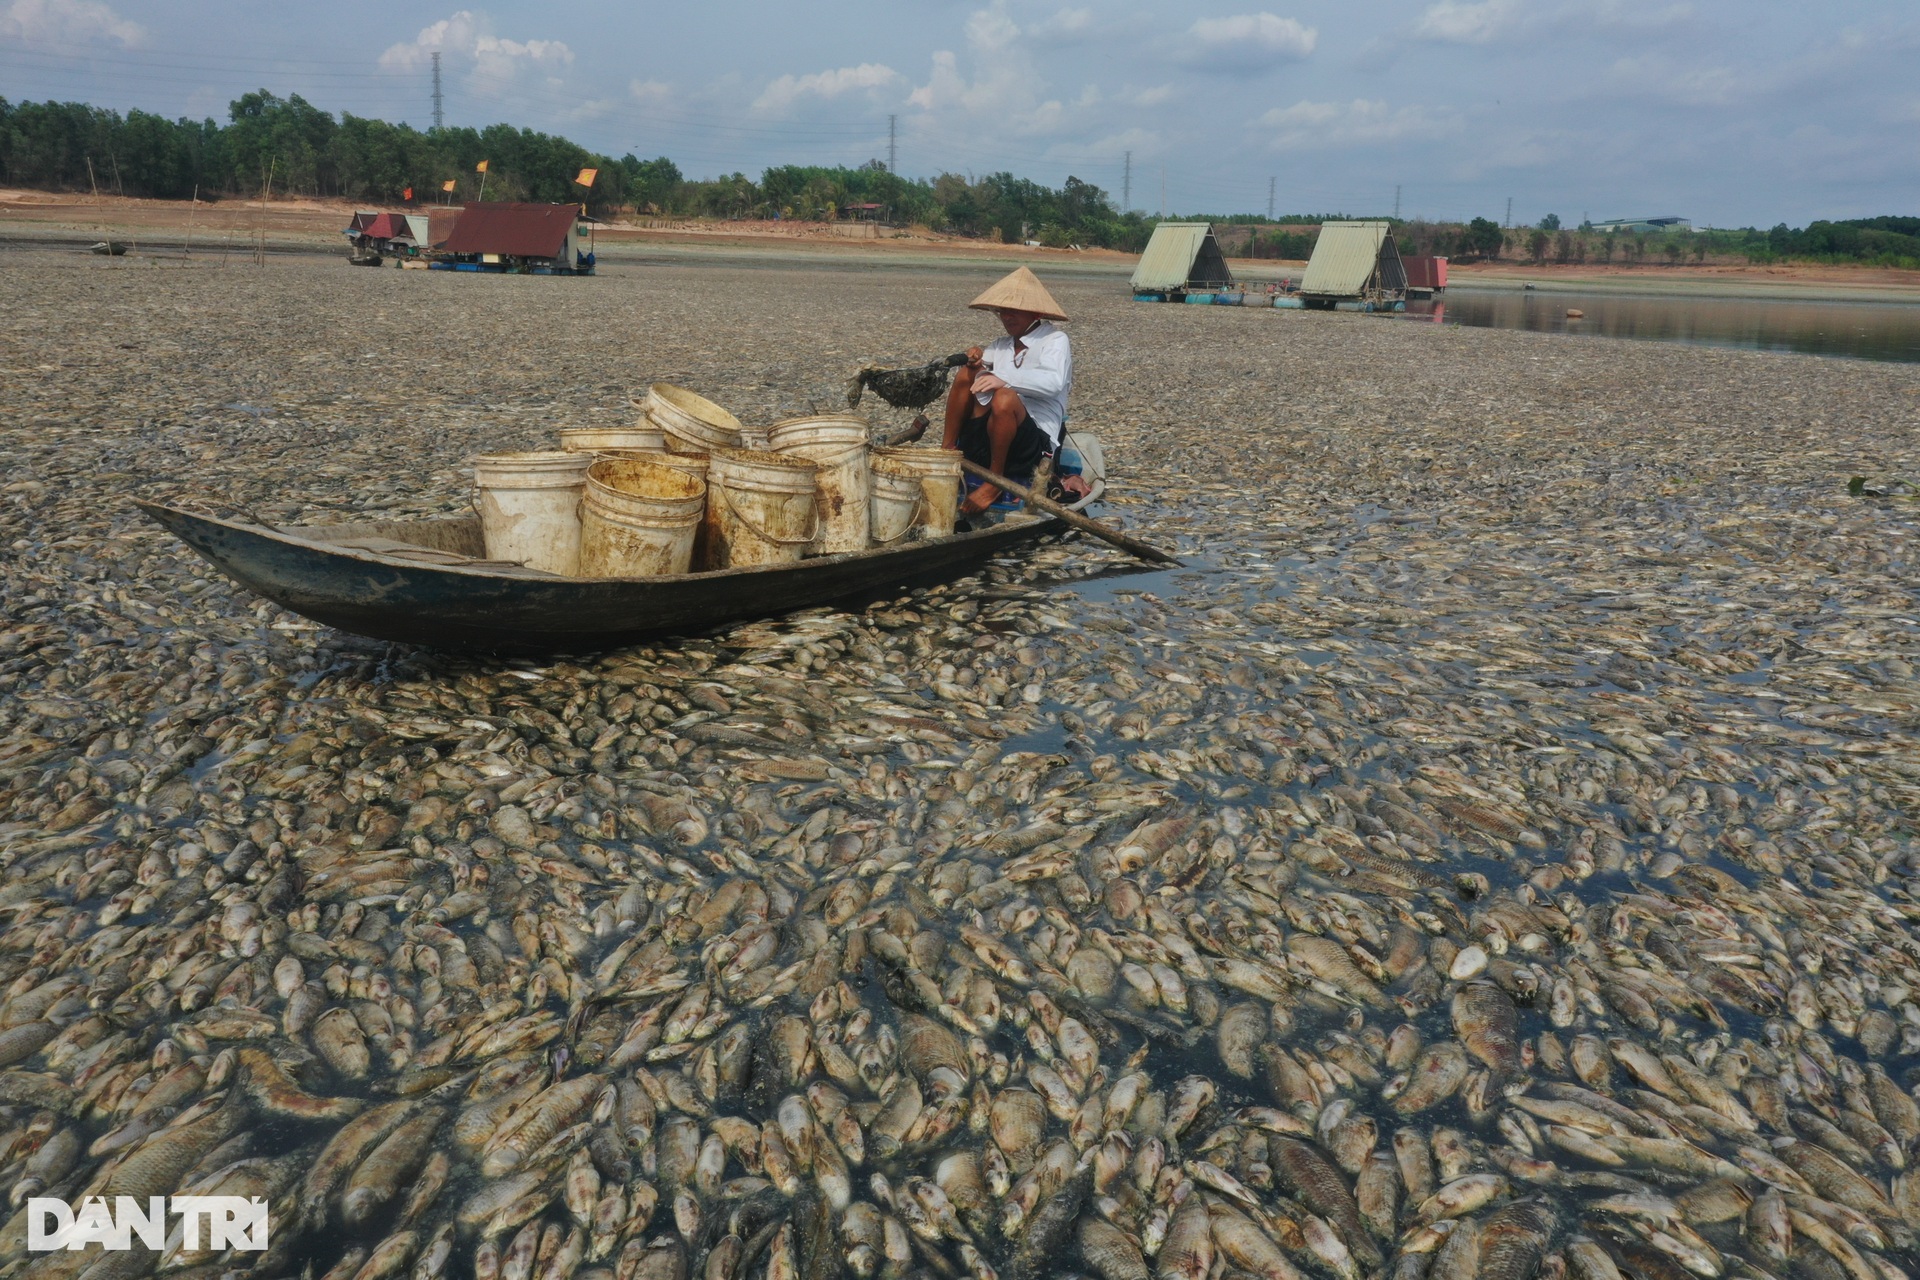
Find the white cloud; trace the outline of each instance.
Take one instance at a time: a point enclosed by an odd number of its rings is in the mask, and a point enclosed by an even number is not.
[[[629,94],[634,99],[645,102],[662,102],[673,95],[673,87],[667,83],[651,79],[635,79],[630,81],[628,88]]]
[[[1088,8],[1074,9],[1061,9],[1053,15],[1028,29],[1028,36],[1042,40],[1056,42],[1071,40],[1093,29],[1093,11]]]
[[[753,105],[757,111],[778,111],[788,109],[799,99],[809,97],[832,99],[852,91],[882,88],[904,79],[899,73],[882,64],[867,63],[802,76],[784,75],[770,83]]]
[[[1133,94],[1129,100],[1131,104],[1140,107],[1152,107],[1162,105],[1173,99],[1175,95],[1174,87],[1170,84],[1163,84],[1141,90]]]
[[[1575,9],[1571,9],[1564,15],[1567,20],[1602,28],[1637,33],[1671,28],[1694,22],[1697,16],[1694,6],[1686,2],[1658,5],[1652,5],[1631,0],[1588,0]]]
[[[1477,3],[1463,3],[1458,0],[1441,0],[1425,11],[1414,29],[1415,36],[1422,39],[1448,43],[1485,44],[1510,34],[1527,17],[1523,0],[1481,0]]]
[[[566,43],[554,40],[517,40],[494,36],[488,16],[463,9],[422,29],[413,41],[393,44],[380,56],[379,65],[385,70],[411,72],[429,66],[434,52],[441,52],[445,61],[468,68],[467,83],[470,91],[483,96],[498,95],[526,75],[542,76],[549,85],[561,83],[558,74],[573,63],[575,55]]]
[[[403,71],[419,70],[430,65],[434,51],[465,51],[470,53],[480,36],[481,20],[470,11],[464,10],[422,29],[414,41],[394,44],[381,54],[379,64],[383,69]]]
[[[1219,71],[1262,71],[1281,63],[1310,57],[1317,44],[1318,31],[1293,19],[1264,12],[1197,20],[1187,32],[1191,45],[1190,61]]]
[[[1638,96],[1690,107],[1718,107],[1729,106],[1770,88],[1769,77],[1721,66],[1688,67],[1659,56],[1620,59],[1609,69],[1611,81]]]
[[[1037,109],[1044,85],[1021,38],[1022,30],[1008,14],[1006,0],[994,0],[993,5],[970,13],[964,28],[968,44],[977,56],[977,77],[970,81],[961,73],[958,56],[948,49],[935,52],[928,81],[909,94],[908,103],[929,112],[955,111],[970,116],[1009,115],[1030,133],[1034,123],[1029,114]],[[1057,112],[1059,103],[1050,104]]]
[[[128,47],[139,45],[147,33],[139,24],[121,17],[109,6],[96,0],[13,0],[0,11],[0,40],[25,44],[85,44],[100,41],[112,41]]]
[[[965,28],[968,44],[986,53],[997,53],[1011,48],[1022,33],[1008,13],[1005,0],[997,0],[990,8],[978,10],[969,16]]]
[[[1410,105],[1393,111],[1384,101],[1357,99],[1349,103],[1301,101],[1289,107],[1273,109],[1255,120],[1255,126],[1272,130],[1271,148],[1283,151],[1389,144],[1403,141],[1444,136],[1460,127],[1455,112]]]

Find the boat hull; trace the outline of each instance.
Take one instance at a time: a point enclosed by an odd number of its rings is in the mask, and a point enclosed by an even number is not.
[[[340,545],[360,525],[298,530],[221,520],[163,504],[139,502],[142,510],[233,581],[297,614],[353,634],[447,650],[524,654],[579,653],[607,649],[664,635],[691,635],[728,623],[778,614],[963,574],[991,557],[1061,530],[1051,518],[1024,518],[972,533],[903,547],[815,558],[795,563],[656,578],[598,579],[565,578],[514,569],[428,564]],[[378,526],[393,535],[422,529],[445,551],[469,550],[478,540],[478,521],[468,518]]]

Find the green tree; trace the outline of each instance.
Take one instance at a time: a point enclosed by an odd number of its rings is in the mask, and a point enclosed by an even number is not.
[[[1498,259],[1504,242],[1504,234],[1498,223],[1484,217],[1476,217],[1468,224],[1467,233],[1463,240],[1463,246],[1484,259]]]
[[[1538,222],[1537,229],[1546,232],[1558,232],[1561,228],[1561,221],[1557,213],[1549,213]]]
[[[227,131],[227,149],[233,168],[231,179],[242,189],[262,190],[269,177],[277,190],[307,194],[334,194],[339,188],[324,160],[338,126],[330,115],[314,107],[296,94],[282,100],[263,88],[235,100],[230,106],[230,125]]]

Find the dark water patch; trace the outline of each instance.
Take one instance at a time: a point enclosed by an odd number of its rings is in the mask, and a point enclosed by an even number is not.
[[[1408,318],[1463,326],[1612,337],[1896,362],[1920,362],[1920,304],[1898,304],[1538,291],[1451,290],[1438,299],[1408,302]]]

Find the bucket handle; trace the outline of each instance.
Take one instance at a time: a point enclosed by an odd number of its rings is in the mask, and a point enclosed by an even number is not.
[[[783,538],[770,534],[756,525],[736,507],[731,498],[729,489],[724,485],[716,485],[711,487],[718,492],[722,501],[735,518],[751,532],[764,541],[778,545],[802,545],[813,542],[818,535],[819,515],[817,500],[809,507],[812,518],[810,531],[805,536],[798,538]]]
[[[873,538],[874,542],[880,545],[889,545],[907,536],[916,528],[926,505],[926,496],[923,488],[907,521],[899,534],[887,539]]]

